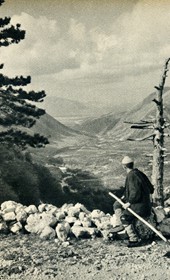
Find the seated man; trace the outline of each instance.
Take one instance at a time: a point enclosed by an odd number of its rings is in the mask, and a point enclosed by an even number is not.
[[[129,156],[125,156],[122,161],[123,168],[126,170],[127,176],[125,182],[125,188],[124,195],[122,199],[125,204],[125,211],[122,207],[117,201],[114,204],[114,210],[116,217],[117,223],[115,229],[114,227],[114,232],[117,232],[125,228],[127,234],[129,238],[129,242],[128,247],[132,247],[139,246],[140,242],[136,233],[134,229],[134,223],[136,219],[127,209],[129,206],[135,212],[142,217],[146,217],[150,216],[152,207],[150,198],[150,194],[153,194],[154,188],[145,174],[134,167],[134,162]]]

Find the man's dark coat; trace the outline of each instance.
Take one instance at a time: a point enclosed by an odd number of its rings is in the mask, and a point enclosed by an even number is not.
[[[154,189],[151,183],[145,174],[137,169],[132,169],[127,175],[125,183],[125,192],[124,194],[125,198],[125,202],[129,202],[131,204],[130,208],[136,212],[138,214],[144,217],[150,216],[151,212],[151,205],[150,194],[152,194],[154,190]],[[133,215],[127,210],[125,210],[124,213],[126,215]]]

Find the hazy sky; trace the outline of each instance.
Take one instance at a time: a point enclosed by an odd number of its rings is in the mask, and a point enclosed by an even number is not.
[[[116,104],[116,105],[129,103],[129,107],[141,100],[154,90],[154,86],[158,84],[160,79],[164,62],[170,55],[170,0],[109,0],[71,0],[6,0],[4,4],[0,7],[0,16],[11,16],[13,24],[19,22],[26,31],[26,36],[25,40],[18,44],[5,48],[1,48],[0,52],[1,62],[5,63],[5,73],[12,76],[23,74],[32,76],[32,88],[37,90],[45,89],[48,97],[54,95],[84,102],[99,103],[106,105]],[[165,83],[170,86],[170,76]]]

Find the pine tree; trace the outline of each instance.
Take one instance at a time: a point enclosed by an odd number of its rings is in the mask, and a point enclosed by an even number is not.
[[[42,147],[49,143],[47,138],[38,134],[39,133],[32,135],[26,131],[29,131],[23,128],[31,128],[35,124],[36,120],[45,114],[45,110],[36,107],[34,102],[42,102],[46,95],[44,91],[34,92],[36,91],[30,91],[28,92],[22,88],[31,83],[31,76],[23,77],[23,76],[11,78],[7,77],[0,73],[0,143],[4,143],[10,145],[16,145],[24,149],[28,146],[35,147]],[[21,40],[25,39],[25,31],[20,28],[20,23],[15,26],[11,24],[11,18],[4,17],[6,18],[0,18],[0,47],[7,47],[12,44],[18,44]],[[3,4],[4,0],[0,0],[0,6]],[[0,69],[3,69],[4,65],[0,64]]]

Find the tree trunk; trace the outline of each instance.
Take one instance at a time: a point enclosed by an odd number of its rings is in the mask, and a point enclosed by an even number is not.
[[[166,76],[167,78],[168,64],[170,59],[166,60],[163,72],[160,83],[158,87],[154,87],[157,89],[157,98],[153,100],[155,103],[157,107],[156,118],[154,126],[154,137],[153,142],[154,146],[153,157],[152,181],[153,184],[155,189],[153,196],[153,201],[155,205],[159,205],[164,206],[163,182],[164,162],[164,126],[165,122],[163,114],[163,98],[162,98]]]

